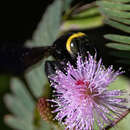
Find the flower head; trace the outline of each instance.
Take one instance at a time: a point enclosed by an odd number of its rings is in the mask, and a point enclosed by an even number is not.
[[[100,59],[97,63],[96,58],[96,54],[93,58],[89,53],[88,56],[84,61],[81,56],[78,56],[77,61],[77,67],[72,67],[74,66],[69,63],[67,64],[66,73],[62,72],[62,70],[58,70],[57,69],[56,74],[50,76],[51,82],[51,86],[55,88],[55,92],[54,94],[55,98],[50,100],[54,104],[56,104],[52,106],[55,108],[53,112],[57,114],[56,115],[55,119],[65,124],[66,128],[67,129],[74,130],[93,130],[95,124],[99,126],[97,127],[103,128],[105,124],[107,124],[111,123],[112,119],[114,119],[119,116],[123,111],[125,107],[123,104],[127,101],[123,98],[119,97],[122,96],[124,92],[121,90],[108,90],[109,84],[115,80],[117,76],[121,74],[120,68],[118,71],[114,71],[112,66],[111,66],[106,69],[104,65],[102,64],[102,60]]]

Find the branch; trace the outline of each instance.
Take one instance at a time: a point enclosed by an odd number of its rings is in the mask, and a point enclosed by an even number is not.
[[[92,2],[88,4],[86,4],[78,8],[76,8],[73,12],[73,14],[76,14],[84,11],[85,10],[89,9],[89,8],[97,6],[96,5],[96,1]]]
[[[129,108],[128,110],[127,110],[121,114],[123,115],[119,116],[121,117],[117,119],[110,124],[104,128],[104,130],[108,130],[113,127],[117,124],[124,118],[129,114],[130,110]]]

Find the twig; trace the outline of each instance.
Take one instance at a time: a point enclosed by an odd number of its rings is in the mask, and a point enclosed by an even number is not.
[[[76,5],[70,9],[66,12],[63,18],[65,20],[71,16],[72,15],[74,15],[83,11],[92,7],[96,6],[96,1],[93,2],[88,4],[88,3],[84,5],[81,4],[81,2]],[[82,6],[81,7],[81,5],[82,5]]]
[[[124,118],[129,114],[130,110],[129,108],[128,110],[127,110],[124,112],[123,113],[120,118],[119,118],[114,121],[109,125],[104,128],[104,130],[108,130],[117,124]]]
[[[95,6],[96,6],[96,1],[92,2],[88,4],[86,4],[78,8],[73,11],[73,14],[76,14],[83,11]]]

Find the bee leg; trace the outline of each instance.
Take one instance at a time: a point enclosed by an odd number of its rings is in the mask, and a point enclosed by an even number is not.
[[[55,74],[56,70],[58,67],[58,62],[54,61],[46,61],[45,64],[45,72],[47,76],[47,77],[53,74]]]

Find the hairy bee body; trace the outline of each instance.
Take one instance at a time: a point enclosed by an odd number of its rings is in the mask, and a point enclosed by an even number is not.
[[[82,55],[83,57],[87,56],[87,54],[88,50],[91,54],[94,54],[95,52],[95,50],[92,44],[90,44],[86,35],[87,34],[81,33],[83,32],[80,32],[76,33],[68,33],[60,37],[54,42],[52,46],[53,50],[52,50],[51,54],[55,59],[55,61],[46,61],[45,67],[45,71],[48,76],[54,73],[55,73],[55,69],[59,68],[63,71],[66,66],[67,62],[69,62],[75,66],[75,63],[78,55]]]

